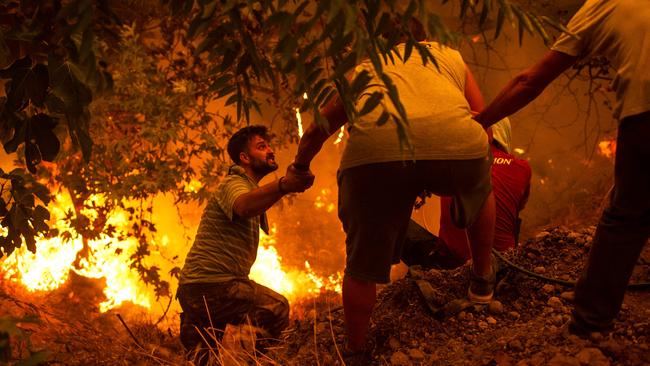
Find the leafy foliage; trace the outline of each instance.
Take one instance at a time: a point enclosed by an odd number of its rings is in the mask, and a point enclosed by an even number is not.
[[[50,201],[50,194],[48,188],[34,180],[32,176],[19,169],[6,173],[0,169],[0,181],[4,182],[0,186],[0,215],[2,219],[0,223],[5,231],[0,237],[0,254],[8,255],[21,246],[24,237],[28,250],[36,252],[35,237],[39,234],[47,233],[49,228],[47,222],[51,216],[45,207]]]
[[[283,1],[263,0],[255,1],[233,0],[226,1],[212,0],[195,1],[193,6],[184,1],[166,0],[175,16],[192,16],[188,36],[198,38],[197,54],[204,54],[211,66],[210,75],[214,78],[209,90],[218,98],[226,97],[226,104],[236,104],[237,119],[244,118],[248,120],[251,110],[259,110],[259,90],[269,90],[279,105],[300,106],[301,111],[311,111],[317,124],[327,123],[320,114],[320,108],[336,95],[340,96],[350,121],[379,107],[383,110],[379,123],[391,120],[396,122],[400,139],[408,147],[406,128],[408,121],[397,91],[388,75],[383,72],[382,65],[387,62],[398,62],[402,56],[396,52],[396,45],[405,42],[405,59],[415,51],[421,55],[424,63],[436,61],[430,53],[420,42],[418,35],[409,25],[412,17],[423,23],[427,38],[445,44],[458,44],[464,35],[449,31],[439,15],[429,10],[428,2],[420,0],[400,1],[391,0],[325,1]],[[493,1],[489,0],[477,1],[456,1],[461,8],[460,17],[465,18],[479,14],[476,20],[481,30],[496,13],[496,26],[495,37],[499,37],[504,22],[519,20],[520,41],[525,30],[532,34],[536,32],[548,41],[545,25],[561,27],[547,17],[538,17],[505,0]],[[367,73],[359,73],[352,79],[351,72],[362,59],[371,60],[377,78],[382,81],[384,89],[374,93],[358,111],[354,103],[366,89],[371,79]]]
[[[8,0],[0,3],[0,77],[4,84],[5,96],[0,98],[0,138],[7,153],[13,153],[22,148],[25,166],[32,173],[36,173],[37,166],[42,161],[53,162],[60,150],[61,142],[55,131],[62,121],[74,146],[80,147],[86,162],[90,159],[92,142],[88,133],[89,115],[89,105],[92,100],[93,91],[100,91],[110,87],[111,77],[98,64],[94,49],[94,35],[92,24],[96,8],[91,0],[55,1]],[[18,171],[8,175],[3,173],[1,179],[12,187],[8,191],[14,204],[1,214],[3,226],[8,229],[8,235],[0,245],[0,250],[9,253],[21,245],[21,236],[25,239],[30,250],[34,250],[34,235],[47,229],[47,224],[43,227],[43,217],[50,216],[42,206],[33,207],[33,200],[25,203],[24,184],[27,178]],[[38,223],[37,227],[29,227],[26,222]],[[46,206],[47,200],[41,199]]]

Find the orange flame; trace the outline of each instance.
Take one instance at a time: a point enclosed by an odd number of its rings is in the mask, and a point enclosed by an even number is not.
[[[130,302],[149,310],[156,301],[154,294],[140,279],[138,274],[129,265],[131,256],[137,248],[137,239],[129,237],[125,237],[128,213],[121,211],[114,211],[108,219],[108,223],[116,227],[115,238],[102,234],[97,240],[87,240],[88,254],[82,259],[77,258],[84,245],[80,234],[67,239],[59,237],[37,239],[37,253],[30,253],[24,245],[0,262],[0,275],[4,274],[4,278],[23,284],[28,291],[51,291],[57,289],[67,281],[71,271],[88,278],[105,278],[106,286],[103,290],[107,300],[99,304],[100,311],[105,312],[126,302]],[[326,278],[322,278],[314,273],[309,264],[305,262],[305,268],[288,270],[282,267],[281,259],[274,246],[276,242],[273,236],[276,230],[273,226],[271,235],[267,236],[261,233],[257,258],[250,275],[252,279],[286,296],[290,301],[305,296],[325,290],[340,291],[341,273]],[[61,218],[74,207],[70,200],[58,194],[49,207],[52,218],[50,225],[62,231],[74,231],[64,227],[64,221],[55,218]],[[167,236],[163,235],[159,243],[152,243],[152,255],[161,254],[156,249],[160,250],[166,247],[169,241]],[[102,196],[93,196],[91,199],[101,204]],[[96,212],[89,211],[82,213],[92,217]]]
[[[616,142],[615,138],[610,140],[606,140],[600,141],[598,145],[599,151],[599,153],[603,156],[607,158],[612,158],[615,156],[616,148]]]
[[[258,249],[257,258],[250,272],[250,278],[257,282],[274,290],[284,295],[290,301],[309,294],[313,294],[327,290],[341,292],[341,273],[337,273],[326,278],[320,277],[314,273],[308,262],[304,262],[306,271],[296,269],[287,271],[283,270],[281,264],[282,259],[278,254],[274,246],[276,241],[273,235],[277,232],[275,226],[271,228],[271,235],[266,235],[260,232],[260,245]]]

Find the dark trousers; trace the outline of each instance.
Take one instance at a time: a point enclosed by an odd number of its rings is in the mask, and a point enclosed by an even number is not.
[[[177,297],[182,308],[180,336],[181,342],[187,351],[198,350],[197,356],[204,359],[210,353],[209,348],[218,355],[218,347],[217,343],[221,340],[227,324],[236,325],[250,323],[266,332],[262,337],[271,338],[278,338],[282,330],[289,325],[289,304],[285,297],[268,288],[250,280],[239,279],[220,283],[201,283],[180,285],[177,292]]]
[[[639,256],[650,235],[650,111],[622,119],[618,129],[617,146],[615,165],[615,185],[611,195],[609,205],[603,213],[597,227],[586,268],[576,286],[575,293],[575,306],[573,315],[576,325],[587,331],[596,331],[609,329],[620,310],[628,283]]]

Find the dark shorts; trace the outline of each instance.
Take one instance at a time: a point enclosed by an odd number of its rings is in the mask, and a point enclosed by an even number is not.
[[[343,170],[338,173],[339,197],[339,216],[346,234],[346,274],[360,280],[377,283],[388,283],[391,265],[399,262],[402,252],[402,247],[416,197],[425,190],[437,195],[452,197],[451,215],[454,222],[458,227],[465,228],[473,223],[491,190],[491,153],[484,158],[468,160],[435,160],[381,163],[364,165]]]
[[[289,325],[289,304],[286,298],[280,294],[251,280],[239,279],[220,283],[208,283],[184,284],[179,286],[177,296],[182,309],[180,334],[181,341],[187,350],[191,350],[199,346],[205,346],[206,340],[208,346],[213,346],[214,341],[220,340],[227,324],[236,325],[250,323],[267,332],[264,336],[278,338],[281,331]]]

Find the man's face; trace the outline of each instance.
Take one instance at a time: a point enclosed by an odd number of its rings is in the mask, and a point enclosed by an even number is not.
[[[274,153],[268,141],[260,136],[254,136],[249,142],[247,154],[250,160],[250,168],[257,174],[263,176],[278,169],[278,166],[276,162]]]

